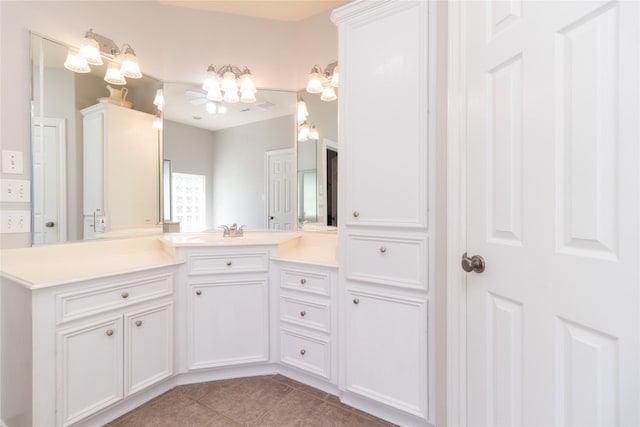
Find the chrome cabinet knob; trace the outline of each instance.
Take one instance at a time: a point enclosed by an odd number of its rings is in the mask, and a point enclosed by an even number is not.
[[[306,311],[301,311],[300,314],[301,317],[305,317],[306,315]]]
[[[121,295],[123,299],[125,299],[129,297],[129,293],[127,292],[123,292]]]
[[[482,273],[485,269],[485,262],[483,258],[479,255],[475,255],[469,258],[466,252],[462,255],[461,265],[462,269],[466,272],[471,272]]]
[[[380,253],[384,254],[385,252],[386,254],[387,248],[385,246],[381,246],[379,249]]]
[[[199,296],[203,293],[202,292],[201,290],[198,290],[194,293],[197,293],[195,294]]]
[[[357,211],[354,211],[352,215],[353,215],[354,218],[358,218],[360,215],[361,214]]]
[[[45,223],[45,227],[51,228],[55,226],[55,223],[51,221]]]
[[[354,298],[353,300],[353,304],[358,305],[360,301],[359,298]]]
[[[306,279],[302,278],[300,281],[300,282],[302,285],[306,284]]]
[[[107,330],[106,333],[107,336],[112,336],[114,332],[113,330]]]
[[[141,320],[137,320],[135,323],[136,326],[139,327],[142,325],[142,321]]]
[[[301,349],[300,352],[300,354],[304,356],[306,354],[306,350],[305,349]]]
[[[226,264],[227,266],[231,266],[232,265],[232,261],[231,260],[227,260]]]

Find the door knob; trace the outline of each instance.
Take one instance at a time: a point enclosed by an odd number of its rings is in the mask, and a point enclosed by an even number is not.
[[[270,216],[269,218],[270,220],[274,220],[274,216]]]
[[[51,228],[55,226],[55,223],[51,221],[45,223],[45,227]]]
[[[461,266],[465,272],[471,272],[473,271],[477,273],[482,273],[485,269],[485,262],[483,258],[479,255],[475,255],[470,258],[468,257],[466,252],[462,255]]]

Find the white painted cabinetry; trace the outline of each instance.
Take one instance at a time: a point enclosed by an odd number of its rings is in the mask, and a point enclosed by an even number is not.
[[[433,353],[432,272],[434,200],[434,152],[431,111],[429,54],[430,34],[430,3],[419,1],[353,2],[333,12],[332,18],[339,28],[339,59],[341,75],[339,119],[341,193],[339,205],[344,226],[339,231],[340,336],[340,384],[345,402],[403,425],[433,424]]]
[[[181,248],[180,256],[186,260],[187,276],[186,298],[187,304],[187,369],[192,370],[229,366],[258,362],[266,362],[269,358],[269,295],[268,291],[269,249],[264,247],[220,248]]]
[[[159,169],[158,148],[159,140],[158,131],[152,128],[154,115],[110,104],[100,103],[82,110],[83,120],[83,195],[84,239],[95,238],[96,231],[103,232],[118,228],[130,228],[157,223]]]

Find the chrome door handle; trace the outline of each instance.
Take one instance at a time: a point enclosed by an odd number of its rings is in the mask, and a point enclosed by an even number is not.
[[[471,272],[482,273],[485,269],[485,262],[483,258],[479,255],[475,255],[469,258],[466,252],[462,255],[461,266],[465,272]]]

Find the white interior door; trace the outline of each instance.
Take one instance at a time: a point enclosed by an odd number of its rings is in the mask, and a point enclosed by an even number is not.
[[[64,119],[45,118],[40,121],[36,118],[32,128],[33,172],[33,213],[34,217],[33,230],[33,244],[40,244],[61,242],[66,240],[66,164],[65,159],[66,153],[65,146],[66,136]]]
[[[268,170],[267,199],[267,223],[269,229],[286,230],[293,230],[295,222],[294,193],[293,182],[294,184],[294,153],[292,149],[270,151],[266,153]]]
[[[640,1],[567,1],[547,2],[531,1],[466,2],[465,48],[467,100],[467,247],[469,255],[480,254],[487,263],[484,273],[467,273],[467,418],[469,425],[640,425],[640,354],[639,205],[639,91]]]

